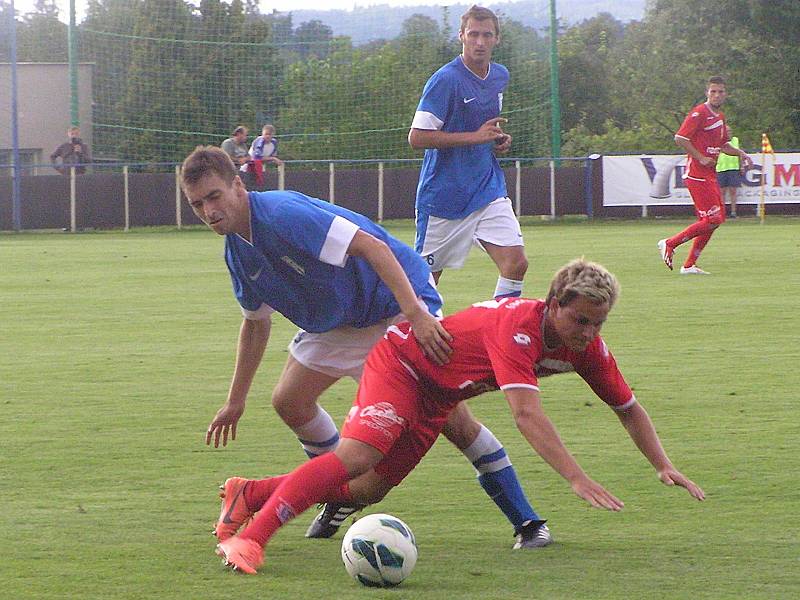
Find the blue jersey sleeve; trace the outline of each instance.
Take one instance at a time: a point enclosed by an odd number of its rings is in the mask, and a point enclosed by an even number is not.
[[[311,203],[296,201],[282,202],[271,214],[271,226],[276,233],[290,245],[325,263],[340,267],[344,266],[347,259],[346,251],[359,228],[356,224],[340,216],[322,209]]]
[[[441,72],[437,72],[429,79],[424,88],[417,110],[415,117],[413,126],[420,124],[420,113],[432,115],[440,122],[439,129],[449,120],[453,103],[452,99],[455,89],[452,81],[447,75]],[[416,127],[421,129],[430,127]]]

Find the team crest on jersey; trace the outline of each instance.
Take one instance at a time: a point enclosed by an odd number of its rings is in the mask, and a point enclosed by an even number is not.
[[[288,256],[281,256],[281,260],[296,272],[301,275],[305,275],[305,269],[299,264],[290,257]]]
[[[515,342],[520,345],[527,346],[531,344],[531,337],[524,333],[518,332],[513,337]]]

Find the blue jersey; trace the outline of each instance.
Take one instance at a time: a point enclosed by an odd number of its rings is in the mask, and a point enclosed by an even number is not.
[[[269,191],[248,193],[251,216],[252,244],[237,234],[226,235],[225,256],[236,298],[243,309],[255,312],[264,304],[279,312],[299,327],[310,332],[319,333],[343,326],[366,327],[400,313],[400,308],[392,293],[365,259],[347,255],[347,248],[359,229],[385,242],[393,252],[418,296],[424,300],[433,315],[441,308],[441,299],[430,281],[430,270],[422,258],[409,247],[364,216],[326,202],[291,191]]]
[[[416,212],[423,217],[428,215],[449,219],[462,218],[495,200],[507,196],[505,178],[493,151],[494,143],[438,149],[426,149],[417,191]],[[426,83],[411,128],[452,132],[474,132],[489,119],[500,116],[503,94],[509,80],[508,70],[500,64],[491,63],[486,78],[481,79],[466,67],[460,56],[436,71]]]

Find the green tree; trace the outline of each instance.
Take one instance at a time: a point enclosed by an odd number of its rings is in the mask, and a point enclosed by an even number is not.
[[[68,27],[58,19],[59,12],[54,0],[36,0],[33,11],[25,14],[22,20],[22,27],[18,26],[17,41],[17,57],[19,62],[66,62],[68,57],[68,48],[67,43]]]

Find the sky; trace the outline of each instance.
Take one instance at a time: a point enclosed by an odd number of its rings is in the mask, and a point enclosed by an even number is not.
[[[406,6],[433,4],[437,0],[307,0],[260,0],[260,9],[262,13],[268,14],[274,9],[283,12],[287,12],[291,10],[316,9],[320,10],[341,9],[350,10],[356,5],[361,7],[375,5]],[[36,0],[15,0],[15,8],[18,14],[22,15],[33,10]],[[59,18],[66,23],[69,19],[69,0],[55,0],[59,10]],[[83,11],[86,4],[86,0],[75,0],[76,8],[76,17],[79,23],[82,19]],[[439,0],[440,3],[445,3],[445,0]]]

